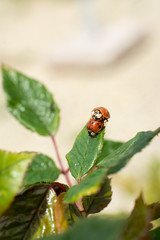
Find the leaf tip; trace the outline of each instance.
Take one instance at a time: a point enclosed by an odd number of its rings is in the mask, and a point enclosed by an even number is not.
[[[156,134],[154,135],[158,135],[160,132],[160,127],[156,129],[154,133]]]
[[[12,68],[10,67],[4,63],[1,63],[1,66],[2,74],[6,71],[7,71]]]

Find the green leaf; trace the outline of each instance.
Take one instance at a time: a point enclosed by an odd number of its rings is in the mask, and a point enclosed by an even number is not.
[[[160,214],[160,203],[158,203],[150,205],[146,205],[143,200],[142,195],[140,195],[140,196],[136,201],[135,206],[125,225],[125,226],[121,234],[121,238],[119,238],[124,240],[137,239],[149,239],[150,231],[152,227],[151,221],[155,220],[160,215],[156,213],[157,210]]]
[[[106,169],[104,168],[100,168],[96,170],[95,170],[89,175],[85,178],[78,184],[71,187],[67,192],[64,198],[64,200],[65,202],[70,203],[77,201],[81,198],[85,196],[93,194],[98,192],[100,189],[106,175]]]
[[[103,128],[102,132],[95,137],[90,137],[86,128],[86,125],[79,134],[76,139],[72,149],[71,150],[66,156],[70,169],[71,173],[75,179],[79,180],[82,177],[87,173],[88,173],[91,168],[93,167],[97,158],[100,153],[103,146],[104,136],[104,130]]]
[[[24,239],[27,240],[34,239],[37,237],[41,237],[46,236],[52,234],[56,232],[55,226],[54,213],[54,205],[57,200],[57,195],[63,192],[65,189],[63,185],[59,183],[54,183],[49,185],[45,184],[41,184],[35,185],[22,192],[21,194],[18,194],[8,210],[0,218],[0,240],[6,240],[10,239],[15,240],[20,240]]]
[[[154,131],[140,132],[133,138],[127,142],[125,143],[124,143],[113,152],[104,158],[96,165],[101,166],[108,168],[108,174],[110,174],[114,173],[118,171],[127,164],[131,157],[136,154],[136,153],[141,151],[144,147],[148,145],[151,140],[160,132],[160,128],[158,128],[158,129]]]
[[[110,179],[106,178],[108,177],[106,176],[101,184],[101,186],[98,192],[97,193],[90,196],[87,196],[83,198],[83,204],[84,210],[86,213],[86,215],[95,213],[99,212],[103,209],[110,203],[112,194],[110,183]]]
[[[2,69],[3,81],[3,86],[5,91],[7,95],[8,109],[17,120],[27,128],[44,136],[53,135],[57,132],[59,124],[59,109],[57,105],[53,99],[52,94],[46,89],[44,85],[39,82],[24,75],[23,74],[3,65]]]
[[[35,153],[28,152],[16,153],[12,153],[0,150],[0,155],[0,215],[7,209],[13,200],[14,196],[18,193],[19,190],[21,185],[22,185],[24,176],[29,164],[34,157]]]
[[[97,165],[99,162],[100,162],[107,156],[113,152],[119,147],[123,144],[123,142],[119,142],[110,140],[106,140],[105,138],[104,143],[104,144],[101,152],[96,162]]]
[[[43,240],[83,240],[81,239],[90,240],[98,240],[96,239],[103,240],[119,240],[118,235],[121,230],[123,226],[125,221],[125,217],[117,216],[119,217],[107,216],[99,216],[95,217],[92,217],[78,221],[75,225],[66,232],[64,234],[52,236],[40,239]]]
[[[151,239],[154,240],[159,240],[160,238],[160,227],[159,227],[155,229],[153,229],[150,233]]]
[[[53,160],[47,156],[42,154],[37,154],[29,166],[24,179],[24,185],[31,184],[38,182],[51,182],[55,181],[58,177],[60,173],[60,171],[56,166]]]

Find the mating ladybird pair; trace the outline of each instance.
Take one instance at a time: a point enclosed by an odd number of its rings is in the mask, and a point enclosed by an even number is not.
[[[87,125],[87,128],[89,135],[93,137],[100,133],[104,127],[105,123],[109,120],[107,119],[111,117],[110,116],[109,112],[106,108],[102,107],[96,107],[98,108],[94,108],[91,113],[91,117]]]

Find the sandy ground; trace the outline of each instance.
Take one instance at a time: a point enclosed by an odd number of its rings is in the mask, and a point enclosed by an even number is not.
[[[106,25],[124,19],[134,19],[143,23],[149,34],[145,40],[131,51],[114,63],[105,67],[81,69],[82,68],[65,68],[55,69],[49,60],[48,56],[48,52],[58,43],[75,32],[80,31],[83,27],[82,21],[76,1],[53,1],[49,0],[25,1],[0,1],[0,61],[9,65],[43,82],[50,90],[53,94],[61,110],[61,122],[59,130],[56,137],[60,152],[66,166],[65,157],[66,153],[71,149],[75,138],[90,116],[90,111],[97,106],[104,106],[108,108],[111,114],[111,118],[107,126],[106,133],[106,138],[117,140],[125,141],[133,137],[138,131],[155,130],[160,124],[160,30],[159,26],[160,18],[159,12],[160,6],[160,1],[118,1],[106,1],[100,0],[96,2],[97,12],[102,24]],[[0,148],[11,151],[22,151],[27,150],[45,153],[56,159],[50,138],[38,136],[37,134],[29,131],[22,126],[7,112],[5,105],[5,97],[1,85],[0,90]],[[118,184],[119,179],[133,176],[140,176],[145,177],[144,170],[154,157],[160,158],[160,140],[157,136],[149,146],[142,153],[135,156],[125,169],[120,172],[117,177],[113,177],[115,193],[113,196],[113,201],[108,208],[107,212],[127,211],[132,208],[135,195],[126,197]],[[138,193],[142,186],[139,182],[136,194]],[[75,183],[73,177],[71,182]],[[66,181],[61,178],[60,181]]]

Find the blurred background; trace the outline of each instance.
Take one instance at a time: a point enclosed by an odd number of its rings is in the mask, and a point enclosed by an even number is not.
[[[27,75],[43,82],[52,93],[61,110],[61,124],[56,137],[60,153],[66,167],[65,155],[70,151],[77,135],[90,117],[91,110],[98,106],[104,106],[110,111],[111,117],[107,125],[105,138],[121,141],[126,141],[135,136],[138,131],[154,130],[160,126],[160,18],[159,10],[160,6],[160,1],[156,0],[123,0],[117,1],[111,0],[6,0],[0,2],[0,63],[4,63],[22,72]],[[147,148],[133,158],[128,165],[115,176],[112,176],[114,194],[112,202],[104,212],[108,213],[127,212],[131,210],[135,199],[142,189],[147,202],[160,200],[160,140],[157,136]],[[25,150],[42,152],[57,160],[50,138],[40,136],[27,130],[16,121],[7,111],[5,97],[1,83],[0,88],[0,149],[19,152]],[[60,181],[65,181],[61,176]],[[74,180],[71,176],[73,185]]]

